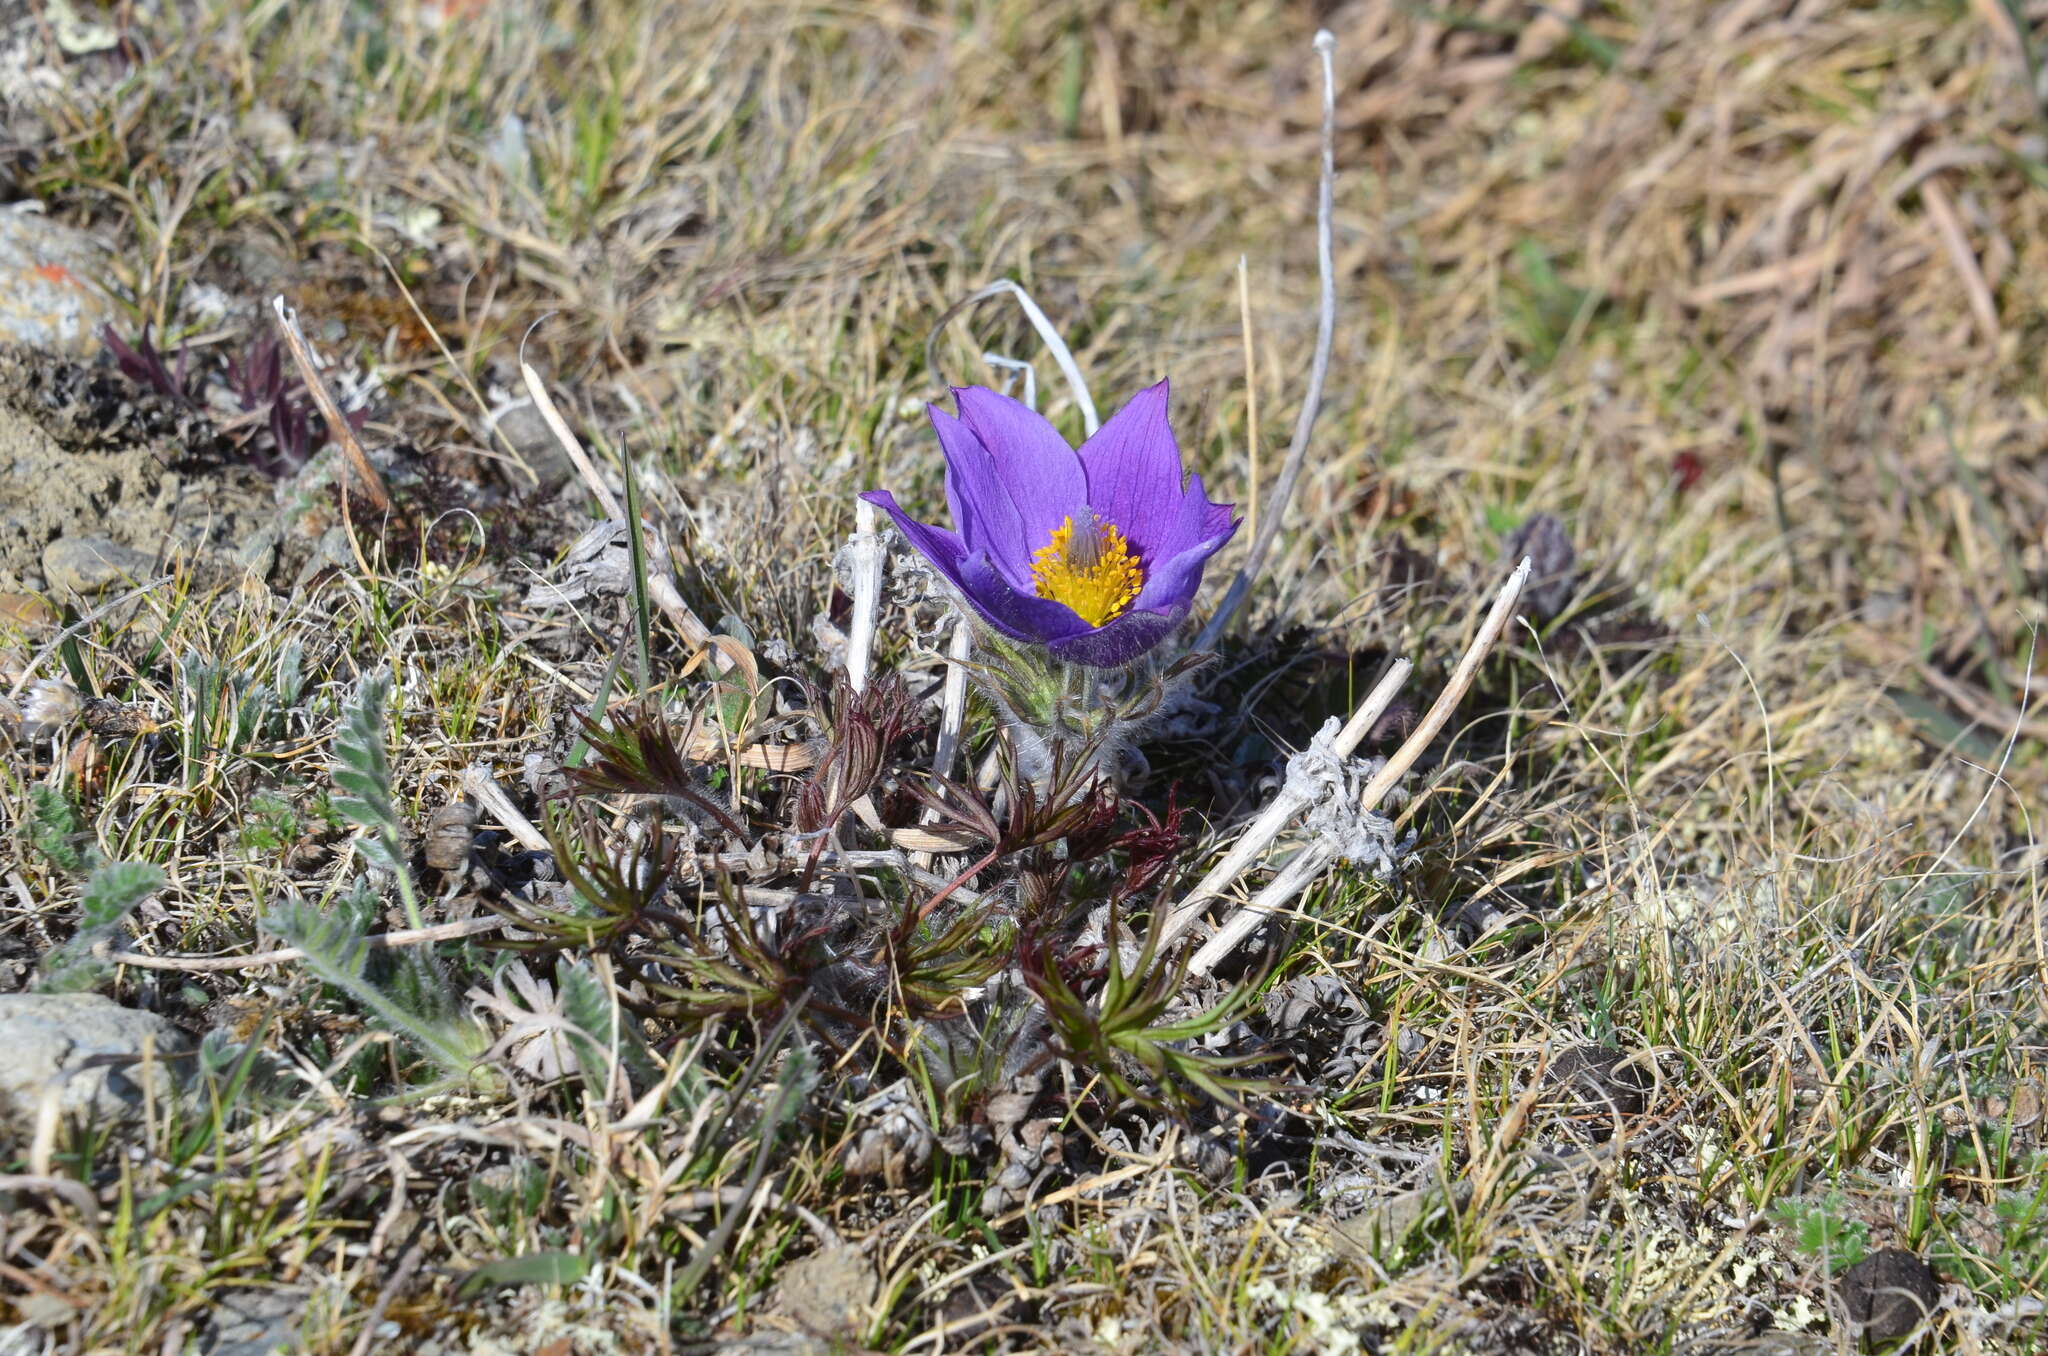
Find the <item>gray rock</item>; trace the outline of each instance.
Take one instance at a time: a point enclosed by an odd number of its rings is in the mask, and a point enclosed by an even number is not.
[[[353,565],[354,558],[348,530],[338,523],[323,532],[316,541],[313,549],[299,570],[293,585],[293,592],[298,592],[306,588],[322,571],[331,567],[347,568]]]
[[[141,1114],[146,1077],[160,1101],[172,1095],[181,1063],[166,1062],[167,1057],[188,1052],[191,1043],[183,1033],[155,1014],[127,1009],[98,994],[0,994],[0,1125],[10,1125],[23,1136],[30,1132],[47,1088],[57,1087],[60,1110],[114,1122]],[[152,1043],[157,1058],[149,1063],[147,1075],[141,1056]]]
[[[16,1300],[16,1306],[22,1322],[35,1327],[55,1330],[77,1317],[78,1309],[73,1303],[58,1295],[39,1291],[32,1291]]]
[[[275,566],[283,535],[280,527],[274,523],[258,527],[232,552],[231,557],[235,564],[260,579],[267,579]]]
[[[299,1351],[298,1326],[311,1298],[307,1291],[291,1289],[247,1289],[219,1292],[197,1343],[197,1350],[207,1356],[268,1356]]]
[[[538,482],[536,492],[544,496],[553,492],[577,476],[576,467],[530,398],[504,407],[494,418],[495,429],[534,473]],[[526,487],[522,482],[518,487],[523,491]]]
[[[101,536],[60,537],[45,546],[42,557],[43,571],[51,592],[61,595],[91,596],[114,586],[131,585],[151,578],[159,566],[156,557]]]
[[[1642,1115],[1655,1084],[1655,1072],[1643,1056],[1633,1056],[1611,1046],[1585,1045],[1566,1050],[1550,1068],[1548,1081],[1558,1094],[1549,1099],[1551,1106],[1569,1116],[1595,1142],[1609,1140],[1620,1122]]]
[[[1507,537],[1503,556],[1511,566],[1527,555],[1532,561],[1532,573],[1523,594],[1519,611],[1544,623],[1558,617],[1570,602],[1578,583],[1575,572],[1576,552],[1563,522],[1550,513],[1534,514]]]
[[[96,284],[108,274],[106,249],[97,239],[36,212],[0,209],[0,341],[84,356],[98,352],[100,327],[117,319],[118,307]]]
[[[814,1336],[850,1336],[858,1330],[864,1309],[872,1300],[877,1283],[874,1262],[858,1247],[837,1245],[784,1266],[771,1301],[772,1310]]]

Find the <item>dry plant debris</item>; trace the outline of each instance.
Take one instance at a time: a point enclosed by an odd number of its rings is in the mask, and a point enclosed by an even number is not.
[[[54,0],[0,16],[0,196],[108,259],[88,309],[114,331],[100,356],[0,348],[1,1048],[20,1053],[0,1129],[0,1352],[777,1350],[1642,1352],[2037,1349],[2048,1326],[2048,937],[2037,826],[2048,770],[2038,630],[2048,595],[2048,419],[2041,407],[2047,12],[2035,4],[1528,3],[830,7],[773,2]],[[1213,500],[1258,505],[1149,673],[1051,691],[1037,727],[1143,718],[1111,751],[1019,738],[1020,670],[966,626],[933,565],[855,494],[885,486],[928,521],[946,494],[925,407],[951,383],[1009,389],[1076,444],[1125,399],[1170,374],[1179,453]],[[276,297],[307,354],[284,364]],[[1174,664],[1204,619],[1209,663]]]

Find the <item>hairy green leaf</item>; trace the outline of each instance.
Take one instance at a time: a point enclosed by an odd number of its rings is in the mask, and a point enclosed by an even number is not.
[[[379,1026],[406,1041],[449,1076],[471,1075],[489,1040],[473,1023],[438,1012],[421,1012],[421,987],[414,981],[408,994],[382,987],[369,976],[367,926],[374,902],[365,894],[341,901],[326,915],[300,900],[283,904],[264,921],[267,928],[304,952],[304,965],[321,980],[346,994]]]

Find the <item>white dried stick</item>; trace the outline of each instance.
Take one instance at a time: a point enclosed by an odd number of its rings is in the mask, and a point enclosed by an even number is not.
[[[1162,928],[1161,951],[1188,929],[1210,901],[1222,895],[1254,863],[1281,831],[1309,804],[1310,796],[1290,782],[1282,786],[1266,809],[1240,836],[1227,855],[1174,907]],[[1332,741],[1332,750],[1339,759],[1350,756],[1391,704],[1413,668],[1409,660],[1397,658]]]
[[[1510,620],[1532,567],[1525,556],[1503,588],[1440,694],[1417,727],[1360,792],[1359,812],[1372,813],[1431,743],[1468,690],[1483,662]],[[1322,843],[1308,844],[1254,899],[1230,915],[1190,962],[1190,973],[1206,974],[1232,952],[1266,918],[1287,908],[1335,859],[1334,849]]]
[[[1406,773],[1440,731],[1473,682],[1482,663],[1514,615],[1514,610],[1533,567],[1531,558],[1525,555],[1501,590],[1479,630],[1452,673],[1444,689],[1409,737],[1388,759],[1361,791],[1360,811],[1373,810]]]
[[[1267,917],[1287,909],[1294,898],[1319,878],[1335,859],[1335,848],[1318,840],[1304,845],[1251,901],[1235,912],[1189,962],[1188,974],[1206,975]]]
[[[624,508],[570,429],[552,400],[539,373],[530,363],[521,362],[521,372],[524,384],[543,419],[608,518],[623,522],[626,516]]]
[[[972,629],[964,617],[956,622],[950,642],[946,677],[944,681],[942,719],[932,763],[933,771],[941,777],[952,777],[960,746],[966,706],[968,671],[966,665],[972,654]]]
[[[856,499],[855,530],[848,542],[848,557],[853,606],[848,634],[846,665],[849,683],[856,692],[865,691],[878,615],[882,581],[883,561],[875,507],[864,499]]]
[[[287,306],[282,294],[273,297],[272,306],[287,348],[300,372],[304,384],[349,465],[363,484],[366,495],[379,511],[389,511],[391,499],[382,479],[325,386],[309,343],[304,337],[296,313]]]
[[[479,804],[522,845],[531,851],[552,851],[551,845],[544,835],[521,813],[499,785],[487,764],[475,763],[466,768],[462,776],[462,784],[466,793]]]

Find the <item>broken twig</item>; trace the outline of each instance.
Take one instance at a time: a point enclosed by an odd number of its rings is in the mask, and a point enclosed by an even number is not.
[[[1227,855],[1177,904],[1164,925],[1159,945],[1162,952],[1193,923],[1209,902],[1226,892],[1309,802],[1308,796],[1291,784],[1283,786],[1263,813],[1240,836]],[[1392,703],[1412,670],[1411,662],[1404,658],[1395,661],[1332,741],[1332,750],[1339,759],[1349,757]]]
[[[1445,725],[1512,616],[1533,565],[1525,556],[1505,585],[1439,695],[1417,727],[1361,790],[1357,813],[1370,815],[1412,766]],[[1226,957],[1268,917],[1283,910],[1336,860],[1336,848],[1325,841],[1308,843],[1253,900],[1232,913],[1190,961],[1190,973],[1206,974]],[[1184,927],[1193,919],[1178,911],[1172,920]],[[1192,896],[1181,907],[1182,912],[1202,902]],[[1289,809],[1288,818],[1301,806]],[[1264,816],[1255,828],[1267,823]]]
[[[390,510],[391,499],[380,475],[369,460],[360,442],[328,391],[321,377],[311,349],[301,330],[296,314],[288,308],[282,295],[273,298],[272,306],[285,341],[311,397],[320,410],[332,437],[341,448],[348,463],[362,483],[366,495],[380,512]]]

